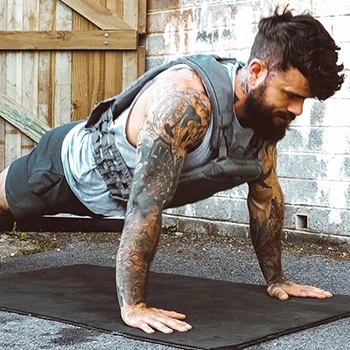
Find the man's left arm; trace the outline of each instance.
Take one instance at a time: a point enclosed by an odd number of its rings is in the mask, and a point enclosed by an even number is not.
[[[325,291],[315,287],[299,285],[287,279],[284,275],[281,260],[282,251],[281,236],[284,220],[284,200],[282,191],[277,179],[276,168],[276,160],[277,158],[276,145],[267,145],[263,152],[262,158],[263,170],[261,174],[257,180],[249,184],[248,206],[250,217],[250,230],[252,242],[258,259],[261,270],[265,278],[269,295],[276,297],[282,300],[286,300],[289,296],[323,298],[332,297],[331,293]]]

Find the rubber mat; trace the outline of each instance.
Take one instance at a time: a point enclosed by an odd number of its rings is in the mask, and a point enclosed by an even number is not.
[[[148,287],[148,304],[158,307],[185,313],[188,321],[193,327],[191,331],[184,333],[175,332],[167,335],[157,332],[151,335],[125,325],[120,318],[115,289],[115,268],[89,265],[73,265],[0,276],[0,309],[49,319],[131,338],[159,343],[184,349],[240,349],[287,334],[350,316],[350,296],[336,295],[332,298],[324,300],[292,298],[284,302],[267,296],[265,286],[243,284],[186,276],[154,273],[150,273]]]

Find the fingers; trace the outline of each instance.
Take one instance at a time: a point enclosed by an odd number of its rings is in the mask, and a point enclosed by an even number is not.
[[[177,319],[182,320],[186,318],[186,315],[179,313],[178,313],[174,311],[169,311],[161,309],[156,309],[159,311],[163,314],[167,316],[168,317]],[[151,309],[153,309],[152,307]]]
[[[186,318],[186,315],[178,313],[174,311],[169,311],[160,309],[144,307],[137,307],[129,306],[122,308],[122,317],[124,322],[128,325],[133,327],[138,328],[149,334],[151,334],[157,331],[168,334],[174,331],[185,332],[191,330],[192,326],[182,320]]]
[[[300,297],[307,297],[312,298],[323,299],[332,297],[331,293],[322,289],[317,288],[312,286],[305,286],[296,284],[294,283],[286,282],[284,283],[276,283],[269,286],[267,290],[270,296],[275,297],[281,300],[288,300],[289,296]]]
[[[143,324],[142,322],[139,328],[145,332],[149,334],[155,333],[156,330],[166,334],[168,334],[172,333],[174,329],[166,326],[163,322],[159,321],[155,321],[151,319],[147,322],[144,321]]]
[[[286,292],[285,291],[283,288],[272,285],[270,285],[267,290],[269,295],[272,297],[275,297],[281,300],[287,300],[289,297],[288,293]]]
[[[143,324],[140,324],[139,328],[142,330],[146,333],[151,334],[155,333],[155,330],[152,328],[146,323],[141,323]]]
[[[160,332],[168,334],[173,332],[174,331],[185,332],[189,331],[192,327],[188,324],[185,322],[169,318],[161,317],[151,317],[146,320],[144,320],[144,324],[145,322],[153,331],[154,334],[154,330],[160,331]],[[143,329],[145,328],[144,326]]]
[[[295,285],[289,289],[291,291],[287,291],[289,295],[297,297],[308,297],[312,298],[323,299],[332,297],[332,294],[329,292],[315,287],[309,286]]]

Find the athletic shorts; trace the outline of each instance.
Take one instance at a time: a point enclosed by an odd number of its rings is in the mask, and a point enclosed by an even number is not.
[[[6,198],[11,212],[17,221],[45,215],[52,215],[62,213],[68,213],[83,216],[96,216],[80,202],[71,190],[65,178],[61,158],[61,153],[62,143],[67,133],[80,121],[66,124],[53,129],[43,135],[38,144],[30,153],[16,160],[10,165],[7,176],[5,186]]]

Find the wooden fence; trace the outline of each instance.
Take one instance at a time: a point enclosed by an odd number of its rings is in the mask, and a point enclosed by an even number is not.
[[[146,0],[0,0],[0,164],[0,171],[12,161],[31,150],[45,130],[72,121],[85,119],[94,105],[98,102],[119,92],[144,72],[145,50],[138,45],[138,35],[145,32],[146,22]]]

